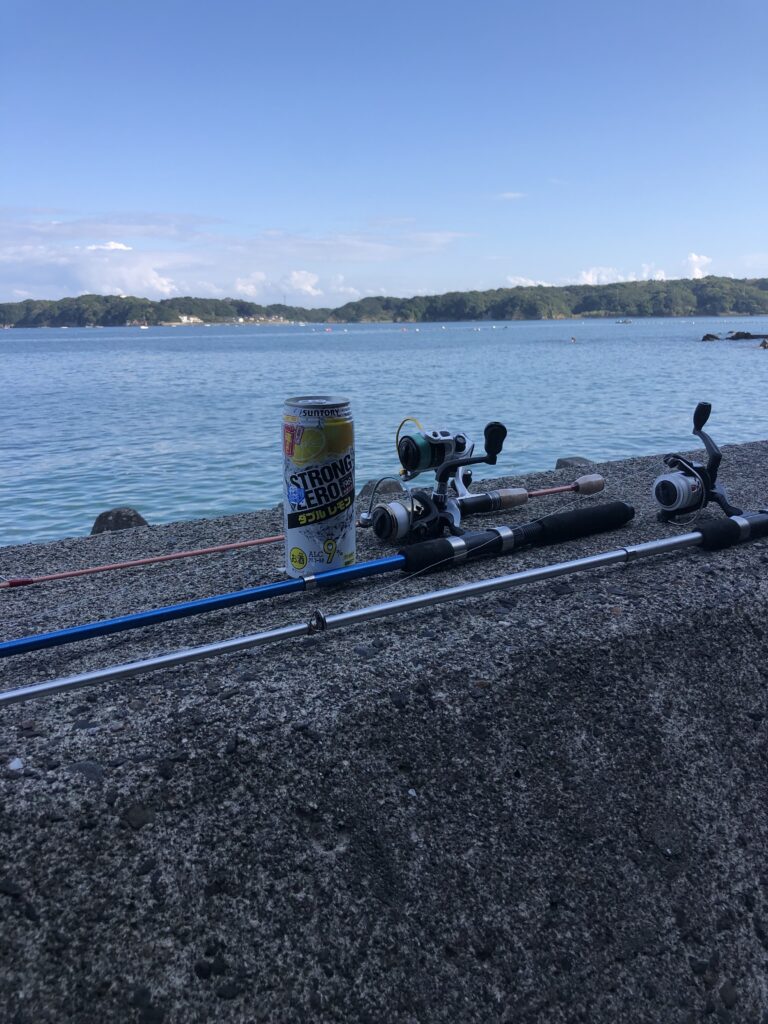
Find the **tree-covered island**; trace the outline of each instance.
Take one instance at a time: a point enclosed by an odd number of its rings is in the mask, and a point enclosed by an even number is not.
[[[0,304],[0,327],[108,327],[132,325],[145,326],[236,322],[273,323],[302,321],[308,323],[418,322],[493,320],[531,320],[593,317],[612,318],[727,316],[768,314],[768,279],[738,279],[711,276],[698,279],[626,282],[599,286],[585,285],[517,287],[404,298],[371,296],[336,308],[301,308],[283,304],[261,305],[243,300],[183,297],[155,301],[139,297],[89,294],[56,300],[29,300]]]

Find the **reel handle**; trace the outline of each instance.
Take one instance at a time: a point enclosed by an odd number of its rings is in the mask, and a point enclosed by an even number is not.
[[[695,409],[693,417],[693,433],[698,434],[702,429],[708,420],[712,409],[711,403],[707,402],[699,402]]]
[[[497,421],[490,421],[484,429],[484,434],[486,454],[481,456],[467,457],[460,457],[446,462],[441,466],[436,475],[436,485],[434,495],[443,496],[449,480],[460,468],[481,463],[495,465],[507,434],[506,426]]]
[[[715,484],[720,463],[722,459],[722,454],[718,446],[707,433],[702,430],[707,422],[711,413],[711,403],[705,402],[699,402],[696,407],[693,418],[693,434],[701,439],[704,445],[708,456],[708,461],[706,469],[709,479],[709,483],[713,489]]]
[[[504,441],[507,435],[507,429],[501,422],[495,421],[491,421],[484,427],[484,436],[485,450],[489,458],[488,462],[492,457],[494,464],[502,449]]]

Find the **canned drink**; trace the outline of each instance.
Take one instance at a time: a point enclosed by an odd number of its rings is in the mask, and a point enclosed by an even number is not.
[[[355,513],[354,430],[349,401],[345,398],[326,396],[303,396],[286,399],[284,406],[282,434],[284,482],[283,495],[286,572],[295,578],[350,565],[355,562]]]

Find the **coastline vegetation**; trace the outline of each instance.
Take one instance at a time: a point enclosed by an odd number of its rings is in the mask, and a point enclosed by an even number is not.
[[[134,325],[144,326],[236,322],[274,323],[302,321],[308,323],[419,322],[494,320],[531,320],[593,317],[604,318],[680,317],[768,314],[768,279],[738,279],[710,276],[698,279],[621,282],[617,284],[519,287],[404,298],[376,296],[354,301],[337,308],[303,308],[282,304],[262,305],[235,298],[222,299],[182,297],[157,300],[128,296],[90,294],[56,300],[28,299],[18,302],[0,304],[0,327],[104,327]]]

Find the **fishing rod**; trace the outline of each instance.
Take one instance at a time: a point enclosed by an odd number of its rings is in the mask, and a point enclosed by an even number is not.
[[[0,590],[16,588],[65,579],[76,578],[99,573],[125,569],[169,561],[282,542],[286,537],[282,534],[272,536],[171,553],[53,573],[37,576],[25,576],[0,578]],[[569,484],[527,491],[523,488],[504,488],[484,493],[468,494],[466,499],[460,499],[463,510],[471,513],[495,511],[499,509],[516,507],[525,503],[529,498],[570,492],[593,494],[604,489],[604,479],[597,475],[585,475]],[[359,525],[366,526],[370,524],[364,521],[367,514],[362,513]],[[388,478],[378,480],[377,486]]]
[[[140,566],[179,559],[280,542],[284,540],[284,534],[274,536],[224,544],[210,547],[136,559],[122,562],[106,564],[33,577],[21,577],[0,579],[0,589],[14,588],[62,579],[78,577],[103,572]]]
[[[64,579],[75,578],[98,573],[137,567],[174,560],[282,542],[286,539],[283,534],[149,557],[70,570],[32,577],[25,576],[0,579],[0,590],[15,588]],[[600,475],[585,475],[568,484],[533,490],[521,488],[505,488],[478,494],[468,494],[469,501],[461,506],[468,512],[488,512],[503,508],[516,507],[525,503],[530,498],[572,492],[584,494],[592,494],[603,490],[605,481]],[[363,522],[364,513],[361,517],[360,525],[369,525]],[[499,495],[498,504],[493,500]],[[381,478],[379,484],[389,478]]]
[[[162,668],[168,668],[222,654],[234,653],[271,643],[338,629],[349,625],[501,590],[621,563],[629,563],[653,555],[695,547],[710,551],[719,550],[744,542],[768,536],[768,511],[762,511],[704,523],[696,531],[659,540],[641,543],[567,561],[414,596],[328,616],[317,610],[308,621],[106,668],[41,682],[0,693],[0,706],[136,676]],[[448,539],[436,543],[450,543]]]
[[[396,555],[303,577],[293,578],[234,592],[7,641],[0,643],[0,657],[5,657],[132,629],[318,587],[325,588],[396,570],[408,573],[433,571],[479,558],[503,555],[523,548],[564,542],[622,526],[634,516],[634,509],[625,503],[617,501],[559,513],[555,513],[536,521],[512,527],[500,526],[487,530],[423,542],[404,549]]]

